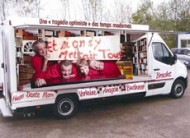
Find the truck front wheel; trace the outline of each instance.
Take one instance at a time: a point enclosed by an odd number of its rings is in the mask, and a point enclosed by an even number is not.
[[[76,112],[78,108],[78,100],[73,96],[69,96],[69,95],[67,96],[61,96],[57,98],[54,106],[54,114],[57,118],[64,119],[70,118],[75,112],[76,114]]]
[[[171,94],[170,92],[171,97],[175,98],[179,98],[182,97],[185,91],[185,85],[183,81],[178,79],[178,80],[175,81],[172,87]]]

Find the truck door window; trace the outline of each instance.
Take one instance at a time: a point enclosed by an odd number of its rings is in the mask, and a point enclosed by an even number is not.
[[[182,49],[181,52],[182,55],[185,55],[186,53],[186,51]]]
[[[166,64],[170,64],[170,61],[171,55],[167,48],[166,48],[164,44],[156,42],[154,43],[152,43],[153,52],[154,56],[155,59]]]
[[[186,55],[190,56],[188,55],[190,55],[190,51],[188,49],[186,52]]]

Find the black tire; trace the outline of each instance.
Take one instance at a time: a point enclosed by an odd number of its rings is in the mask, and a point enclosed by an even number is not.
[[[65,119],[69,118],[75,114],[78,109],[78,102],[77,98],[73,97],[75,96],[68,95],[66,96],[61,96],[57,98],[54,106],[54,113],[55,117],[59,118],[60,119]]]
[[[170,95],[172,98],[181,98],[183,95],[185,91],[185,85],[183,81],[181,80],[176,80],[173,85],[172,88]]]

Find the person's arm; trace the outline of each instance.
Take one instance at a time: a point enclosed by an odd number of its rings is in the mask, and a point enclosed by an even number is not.
[[[73,64],[72,67],[72,73],[69,75],[63,75],[61,76],[65,79],[69,79],[77,77],[78,73],[76,68]]]
[[[35,55],[32,59],[32,65],[35,71],[36,72],[40,72],[42,68],[42,59],[40,57],[36,56]]]
[[[46,85],[46,83],[45,79],[40,78],[36,79],[35,84],[35,85],[39,87],[45,85]]]
[[[74,78],[77,76],[75,74],[71,74],[69,75],[65,75],[61,76],[65,79],[69,79]]]
[[[46,81],[45,80],[46,74],[43,72],[37,72],[33,75],[32,80],[33,81],[35,85],[39,87],[39,86],[46,85]]]
[[[43,64],[42,68],[42,72],[46,71],[47,69],[47,67],[49,55],[48,56],[46,52],[46,56],[45,54]]]
[[[55,64],[53,65],[47,69],[44,73],[45,73],[46,79],[52,79],[61,78],[62,75],[61,74],[60,67],[59,69],[60,64]]]
[[[85,75],[86,77],[89,73],[89,67],[87,66],[84,66],[80,67],[80,69],[81,73]]]
[[[45,57],[44,60],[42,68],[42,72],[45,72],[47,68],[48,61]]]

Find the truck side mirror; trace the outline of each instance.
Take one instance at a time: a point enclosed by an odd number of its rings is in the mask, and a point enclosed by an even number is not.
[[[173,55],[171,58],[171,63],[170,61],[171,65],[172,65],[176,63],[177,59],[177,56],[174,52]]]

